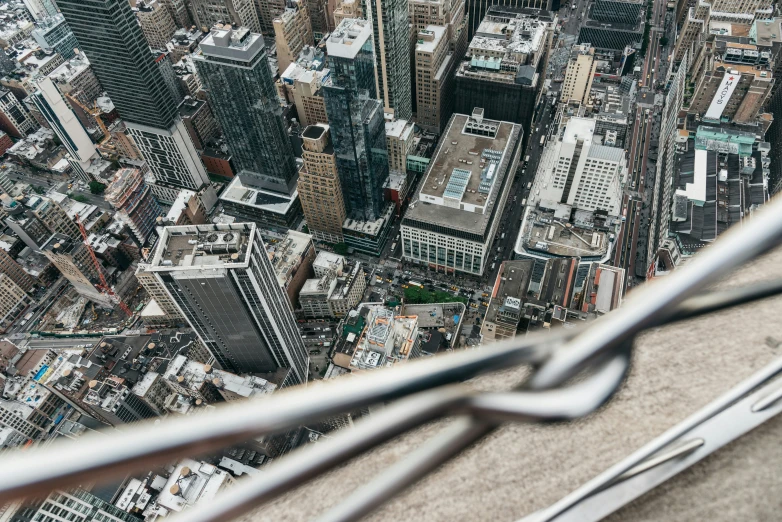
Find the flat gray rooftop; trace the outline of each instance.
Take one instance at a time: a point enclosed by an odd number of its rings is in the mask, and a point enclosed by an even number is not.
[[[501,187],[510,167],[515,146],[521,138],[521,126],[507,122],[483,120],[482,124],[495,128],[494,137],[462,132],[470,117],[456,113],[451,119],[431,161],[425,178],[421,183],[419,192],[406,213],[406,218],[444,226],[448,228],[483,234],[487,226]],[[488,194],[480,191],[482,172],[490,163],[483,160],[484,151],[495,151],[503,155],[493,174],[493,180]],[[444,201],[447,197],[453,206],[446,206]],[[455,188],[460,195],[453,197]]]
[[[157,271],[162,270],[175,270],[183,268],[216,268],[227,265],[246,263],[255,228],[253,224],[241,223],[234,225],[198,225],[165,227],[150,264],[150,269]]]

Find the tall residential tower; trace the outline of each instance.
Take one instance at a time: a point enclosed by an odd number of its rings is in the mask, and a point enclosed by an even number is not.
[[[282,117],[282,112],[269,65],[266,47],[262,36],[247,29],[214,28],[201,43],[193,59],[208,96],[211,107],[222,128],[237,171],[244,183],[287,194],[295,186],[296,176],[295,158]]]
[[[374,36],[374,48],[376,60],[376,71],[377,97],[383,105],[385,112],[393,113],[395,119],[404,119],[409,120],[412,116],[411,71],[410,63],[411,43],[407,0],[363,0],[363,13],[372,25]]]
[[[202,42],[193,59],[208,95],[210,105],[223,130],[237,176],[220,197],[231,213],[269,226],[292,227],[298,213],[298,199],[296,193],[297,169],[293,148],[287,134],[287,130],[269,65],[266,47],[262,36],[245,28],[235,29],[216,27]]]
[[[237,373],[273,372],[279,368],[290,368],[287,376],[278,383],[282,386],[306,383],[308,378],[309,359],[286,295],[280,286],[259,231],[250,222],[228,225],[197,225],[163,228],[157,248],[146,270],[161,282],[201,340],[224,369]]]

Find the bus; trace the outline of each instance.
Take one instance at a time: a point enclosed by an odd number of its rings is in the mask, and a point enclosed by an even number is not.
[[[545,144],[546,137],[544,134],[543,136],[541,136],[540,145],[542,148]]]
[[[415,286],[421,289],[424,289],[423,284],[420,283],[412,280],[410,280],[409,282],[408,280],[408,285],[413,286]]]

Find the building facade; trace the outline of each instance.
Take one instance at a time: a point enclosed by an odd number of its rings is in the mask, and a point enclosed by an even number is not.
[[[153,196],[149,187],[145,182],[143,173],[139,169],[131,168],[123,168],[116,173],[105,193],[104,197],[118,213],[123,221],[128,225],[139,245],[145,245],[155,229],[156,219],[162,215],[162,210]]]
[[[304,164],[300,174],[298,188],[302,207],[309,231],[316,240],[337,244],[343,242],[342,226],[346,218],[345,206],[334,151],[331,142],[330,131],[327,125],[320,124],[307,127],[302,134],[302,156]]]
[[[0,88],[0,129],[15,138],[23,138],[37,129],[39,125],[27,109],[16,97],[10,90]]]
[[[372,41],[372,29],[369,23],[363,20],[345,19],[327,39],[327,51],[333,84],[324,87],[326,107],[347,213],[352,219],[364,221],[377,219],[383,214],[384,204],[382,187],[388,175],[387,153],[385,147],[384,122],[382,103],[375,99],[375,62]]]
[[[627,162],[623,148],[602,145],[595,134],[595,119],[573,117],[568,121],[561,139],[547,145],[540,162],[535,184],[537,200],[555,202],[569,205],[574,208],[592,211],[598,210],[604,211],[613,216],[618,216],[621,211],[623,189],[627,174]]]
[[[476,108],[472,115],[454,114],[449,123],[420,185],[419,193],[412,200],[402,221],[401,230],[404,259],[444,273],[464,272],[477,275],[482,275],[492,256],[491,248],[500,223],[502,210],[505,206],[522,150],[522,128],[518,124],[485,119],[482,110]]]
[[[362,0],[362,8],[365,18],[370,21],[373,31],[374,52],[376,59],[375,75],[376,79],[377,98],[383,105],[383,110],[399,119],[410,119],[412,115],[411,75],[410,58],[410,33],[407,0]]]
[[[394,171],[403,174],[407,172],[407,156],[412,152],[415,138],[413,123],[405,120],[386,121],[385,126],[386,143],[388,154],[388,162],[390,171]]]
[[[322,61],[318,61],[317,65],[311,61],[304,62],[300,61],[292,64],[286,69],[281,71],[278,87],[281,97],[295,106],[299,122],[303,128],[320,123],[328,123],[322,88],[323,82],[328,80],[330,70],[322,67],[326,57],[322,55]]]
[[[566,103],[572,100],[584,105],[588,102],[595,71],[597,65],[594,54],[595,50],[588,44],[581,44],[573,48],[568,63],[564,81],[562,87],[560,102]]]
[[[550,12],[509,7],[491,6],[470,42],[466,56],[457,69],[455,75],[455,95],[454,112],[469,115],[475,107],[483,108],[485,118],[520,123],[526,129],[530,124],[535,106],[540,100],[548,55],[554,32],[554,16]]]
[[[177,29],[177,27],[168,9],[158,0],[140,0],[136,2],[136,14],[142,29],[150,47],[154,49],[166,49],[167,44],[173,36]]]
[[[40,20],[32,33],[33,38],[43,48],[47,48],[52,49],[61,55],[64,60],[69,60],[75,56],[75,49],[79,48],[79,43],[62,15],[58,13]]]
[[[8,276],[4,272],[0,276],[0,329],[4,331],[14,323],[25,311],[33,301],[27,294],[23,288],[18,285]]]
[[[460,61],[469,43],[466,12],[466,4],[464,0],[409,0],[408,5],[410,21],[414,35],[425,29],[430,25],[446,27],[449,44],[449,50],[453,53],[455,62]]]
[[[12,280],[19,287],[26,292],[28,292],[32,290],[34,282],[31,276],[17,263],[5,249],[0,249],[0,272]]]
[[[208,176],[178,114],[178,105],[149,49],[146,39],[128,2],[124,0],[89,0],[88,5],[82,0],[59,0],[58,6],[77,38],[83,51],[89,56],[92,68],[128,127],[128,131],[148,165],[157,183],[173,187],[197,190],[208,183]]]
[[[261,35],[244,28],[235,30],[215,28],[201,43],[198,52],[193,58],[204,84],[213,111],[222,128],[232,157],[232,161],[243,184],[257,187],[289,195],[295,187],[297,174],[294,152],[288,137],[267,57],[267,50]]]
[[[46,256],[72,285],[78,294],[107,308],[114,308],[115,304],[108,295],[101,293],[95,286],[99,279],[96,267],[93,262],[87,248],[82,242],[74,240],[61,234],[54,234],[41,248],[42,253]]]
[[[45,120],[58,137],[63,145],[68,151],[69,156],[69,162],[76,173],[82,180],[91,181],[95,178],[89,173],[91,164],[102,161],[96,147],[86,130],[60,91],[58,85],[54,83],[50,77],[46,77],[38,81],[38,89],[32,96],[32,100]]]
[[[138,281],[144,288],[147,293],[157,304],[165,315],[168,322],[176,324],[180,322],[184,322],[184,317],[180,312],[175,302],[166,290],[165,286],[160,279],[158,279],[154,273],[147,271],[148,265],[144,263],[139,263],[135,275]]]
[[[273,20],[278,65],[281,72],[286,70],[290,64],[296,61],[302,49],[306,46],[313,46],[314,40],[307,4],[302,0],[292,0],[289,5],[280,15]]]
[[[245,27],[254,32],[260,32],[261,28],[258,11],[253,0],[190,0],[190,7],[194,23],[204,32],[208,32],[213,26],[224,23],[233,25],[235,27]]]
[[[453,87],[453,70],[455,62],[453,55],[449,50],[449,44],[446,27],[430,25],[418,32],[415,50],[415,90],[417,123],[428,131],[438,134],[448,121],[453,105],[452,91]]]

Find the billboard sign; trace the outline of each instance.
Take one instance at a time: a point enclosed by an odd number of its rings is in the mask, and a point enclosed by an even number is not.
[[[741,78],[741,74],[736,74],[726,73],[722,80],[716,93],[704,117],[705,119],[719,120],[725,108]]]

